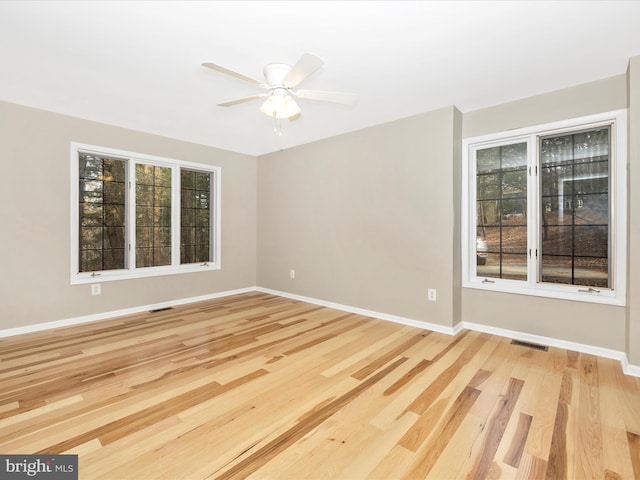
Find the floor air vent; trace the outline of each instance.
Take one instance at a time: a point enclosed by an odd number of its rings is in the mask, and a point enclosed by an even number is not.
[[[543,345],[536,344],[528,342],[517,340],[516,341],[515,339],[511,341],[511,344],[525,347],[543,351],[548,351],[548,347]]]
[[[174,308],[172,307],[165,307],[163,308],[153,309],[148,312],[150,313],[156,313],[171,310]]]

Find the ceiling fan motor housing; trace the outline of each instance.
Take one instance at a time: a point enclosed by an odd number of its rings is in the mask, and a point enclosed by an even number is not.
[[[265,66],[263,70],[267,85],[270,87],[274,87],[283,86],[283,81],[288,72],[291,70],[291,66],[286,64],[278,63],[272,63]]]

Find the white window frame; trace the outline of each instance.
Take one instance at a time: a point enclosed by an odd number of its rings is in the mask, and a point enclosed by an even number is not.
[[[71,252],[70,281],[72,285],[137,278],[217,270],[221,269],[221,168],[215,166],[91,145],[71,141],[70,152],[70,183],[71,187],[70,204],[70,244]],[[126,269],[89,272],[79,272],[79,152],[86,152],[98,155],[125,160],[128,174],[128,187],[125,192],[127,208],[125,223],[126,227],[125,237],[128,243],[125,256]],[[135,191],[135,166],[139,163],[172,168],[172,245],[171,264],[166,266],[142,267],[135,267],[135,201],[130,201]],[[180,167],[210,173],[212,177],[211,213],[213,218],[211,226],[210,239],[212,258],[209,262],[189,264],[180,264]]]
[[[461,240],[462,287],[468,288],[622,306],[626,306],[627,217],[627,109],[613,111],[541,125],[463,139]],[[611,122],[610,182],[609,193],[611,203],[609,228],[611,241],[609,262],[612,288],[590,288],[583,286],[545,283],[537,282],[539,265],[534,252],[539,249],[540,207],[539,203],[538,152],[538,138],[544,135],[569,133],[573,130],[580,130]],[[476,261],[476,172],[475,151],[493,146],[527,142],[527,163],[528,171],[527,190],[528,242],[527,249],[530,253],[527,265],[527,280],[513,280],[478,276]]]

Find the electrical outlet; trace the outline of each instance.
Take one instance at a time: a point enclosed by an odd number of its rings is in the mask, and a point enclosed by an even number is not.
[[[101,284],[92,284],[91,287],[91,295],[100,295],[101,293]]]
[[[436,289],[430,289],[432,288],[428,289],[428,300],[431,301],[436,301],[437,296],[436,293]]]
[[[289,273],[290,279],[295,279],[295,270],[293,269],[291,269]]]

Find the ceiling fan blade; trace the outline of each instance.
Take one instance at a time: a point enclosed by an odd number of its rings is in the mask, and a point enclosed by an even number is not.
[[[283,79],[283,85],[288,88],[292,88],[298,85],[317,70],[324,64],[323,60],[309,53],[304,53],[293,67],[289,71]]]
[[[202,64],[202,66],[212,69],[217,71],[234,77],[243,81],[259,87],[265,87],[265,84],[254,79],[216,64],[208,62]]]
[[[267,97],[269,95],[267,94],[259,94],[230,101],[218,104],[217,106],[222,107],[228,107],[256,100]]]
[[[329,102],[341,104],[349,106],[354,106],[358,100],[358,96],[355,94],[339,92],[322,91],[312,90],[298,90],[296,91],[291,91],[294,95],[300,98],[305,99]]]

